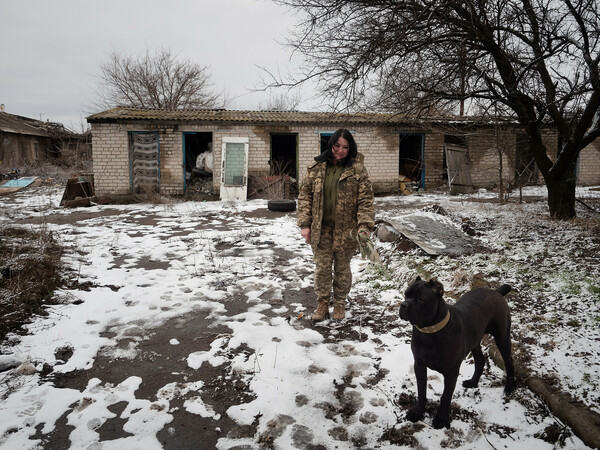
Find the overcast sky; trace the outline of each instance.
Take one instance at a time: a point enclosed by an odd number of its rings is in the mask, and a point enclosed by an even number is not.
[[[282,45],[297,19],[293,12],[268,0],[51,0],[1,0],[0,5],[0,30],[2,37],[0,48],[0,104],[4,104],[6,112],[60,123],[79,132],[86,116],[94,112],[94,90],[97,85],[98,65],[114,50],[128,54],[138,54],[165,46],[182,57],[211,68],[216,90],[226,90],[230,99],[229,109],[254,109],[268,102],[268,94],[250,92],[259,84],[263,66],[275,71],[287,72],[299,62],[290,60],[290,49]],[[303,103],[299,109],[311,109],[310,92],[302,92]]]

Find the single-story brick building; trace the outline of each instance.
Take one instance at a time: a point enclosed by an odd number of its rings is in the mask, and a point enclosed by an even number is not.
[[[285,111],[173,110],[142,109],[119,107],[87,117],[92,129],[93,166],[95,187],[97,195],[124,194],[150,189],[168,195],[184,195],[201,154],[210,154],[212,163],[212,190],[225,198],[246,198],[248,177],[270,175],[282,171],[301,182],[306,172],[306,168],[321,151],[332,133],[340,127],[348,128],[353,134],[371,177],[376,193],[397,192],[399,180],[408,177],[415,179],[426,189],[451,186],[460,192],[462,188],[493,188],[499,185],[501,166],[504,184],[536,183],[540,181],[522,128],[512,121],[485,122],[473,117],[445,118],[413,118],[399,115],[370,113],[353,114]],[[600,146],[594,145],[582,152],[579,170],[580,185],[600,184]],[[550,128],[544,134],[548,149],[558,149],[556,133]]]

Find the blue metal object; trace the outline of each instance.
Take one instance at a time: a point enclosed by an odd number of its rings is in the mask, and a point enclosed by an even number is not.
[[[4,185],[3,183],[2,187],[21,188],[26,187],[33,183],[35,181],[36,177],[21,177],[21,178],[9,180]]]

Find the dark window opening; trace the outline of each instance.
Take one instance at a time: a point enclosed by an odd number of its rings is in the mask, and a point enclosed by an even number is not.
[[[271,134],[271,150],[270,171],[270,175],[288,175],[292,178],[297,179],[297,134]]]
[[[463,135],[444,135],[444,142],[448,144],[450,144],[467,147],[467,137]]]
[[[329,140],[330,140],[333,133],[321,133],[320,136],[320,153],[322,153],[326,151],[328,146]]]
[[[424,134],[404,133],[400,133],[399,152],[399,169],[398,173],[400,177],[408,178],[413,181],[422,181],[423,171],[423,163],[422,159],[424,139]]]

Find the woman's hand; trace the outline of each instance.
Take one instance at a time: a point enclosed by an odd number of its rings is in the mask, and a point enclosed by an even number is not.
[[[310,227],[306,227],[301,229],[301,235],[305,240],[308,243],[310,243],[310,239],[311,231]]]

